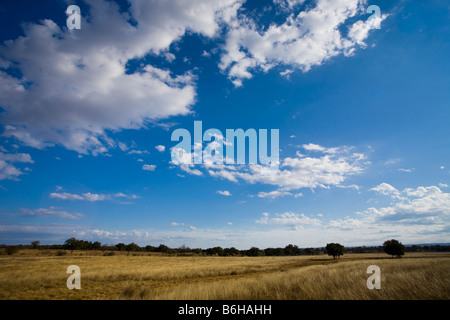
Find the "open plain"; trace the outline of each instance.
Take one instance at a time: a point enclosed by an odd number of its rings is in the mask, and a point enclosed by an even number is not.
[[[0,256],[0,300],[28,299],[81,299],[88,300],[161,299],[168,300],[183,299],[194,300],[198,299],[215,300],[240,299],[278,299],[282,300],[313,299],[323,300],[372,299],[450,299],[450,253],[408,253],[401,259],[393,258],[385,254],[347,254],[336,260],[326,255],[302,256],[256,257],[167,256],[142,253],[131,255],[120,253],[106,257],[103,252],[69,251],[64,256],[58,256],[52,251],[24,250],[13,256]],[[381,289],[368,289],[366,283],[369,276],[366,272],[369,265],[376,265],[380,267],[381,275]],[[68,289],[66,283],[69,276],[66,272],[69,265],[78,265],[81,272],[81,289]]]

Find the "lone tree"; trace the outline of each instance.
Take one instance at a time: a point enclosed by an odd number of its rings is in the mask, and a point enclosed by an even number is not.
[[[383,243],[383,248],[384,252],[392,256],[393,257],[401,258],[401,256],[405,254],[405,249],[404,245],[400,242],[394,239],[390,239],[392,240],[388,240]]]
[[[330,243],[326,245],[326,248],[325,248],[328,255],[333,256],[333,259],[337,259],[340,256],[344,254],[344,246],[338,243]]]
[[[39,249],[40,243],[40,241],[32,241],[31,244],[32,249]]]

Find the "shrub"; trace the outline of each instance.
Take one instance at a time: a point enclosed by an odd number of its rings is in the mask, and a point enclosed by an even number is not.
[[[8,255],[12,255],[18,252],[19,250],[20,249],[16,246],[6,246],[5,250],[7,254]]]

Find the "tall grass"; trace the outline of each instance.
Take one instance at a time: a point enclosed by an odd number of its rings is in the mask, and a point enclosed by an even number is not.
[[[0,258],[0,299],[221,299],[422,299],[450,299],[450,254],[407,254],[403,259],[393,259],[384,255],[372,255],[364,254],[346,255],[337,262],[326,256],[276,257],[185,257],[76,255],[63,256],[24,256]],[[66,286],[67,277],[66,268],[73,263],[81,268],[81,290],[69,290]],[[366,268],[373,263],[381,268],[381,290],[369,290],[366,285],[367,277]]]

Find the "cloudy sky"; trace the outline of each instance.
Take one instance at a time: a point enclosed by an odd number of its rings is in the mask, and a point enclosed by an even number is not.
[[[149,0],[21,1],[1,1],[0,15],[0,243],[15,244],[40,240],[42,244],[60,243],[71,237],[111,244],[120,242],[169,246],[261,248],[295,244],[301,247],[317,247],[333,241],[348,245],[378,245],[393,237],[407,244],[418,243],[450,242],[450,7],[448,1],[282,0]],[[268,172],[265,164],[210,163],[182,164],[172,161],[171,152],[178,143],[170,138],[176,129],[186,129],[194,137],[194,121],[201,121],[203,130],[216,129],[225,134],[227,129],[279,130],[279,169]],[[81,29],[68,29],[66,8],[73,3],[81,8]],[[372,5],[378,6],[381,11],[366,11]],[[205,149],[209,142],[196,146]]]

